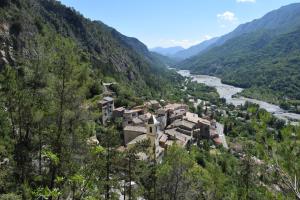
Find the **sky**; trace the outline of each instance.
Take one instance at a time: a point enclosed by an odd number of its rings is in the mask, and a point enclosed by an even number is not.
[[[88,18],[95,20],[99,20],[108,25],[116,29],[123,34],[132,37],[136,37],[150,48],[157,47],[165,47],[180,46],[187,48],[210,38],[223,35],[233,30],[240,24],[254,20],[261,17],[268,12],[286,5],[300,1],[290,0],[60,0],[63,4],[74,8]]]

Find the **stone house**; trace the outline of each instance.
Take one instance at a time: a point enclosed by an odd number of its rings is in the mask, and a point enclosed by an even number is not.
[[[111,97],[104,97],[99,103],[100,106],[102,111],[102,121],[103,125],[106,125],[109,119],[110,120],[112,118],[114,107],[114,99]]]

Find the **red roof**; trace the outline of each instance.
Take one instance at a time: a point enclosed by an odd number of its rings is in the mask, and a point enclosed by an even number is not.
[[[221,145],[222,144],[222,140],[218,137],[217,137],[212,140],[216,143],[214,144]]]

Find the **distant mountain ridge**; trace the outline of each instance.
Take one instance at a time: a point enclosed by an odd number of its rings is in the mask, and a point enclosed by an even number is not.
[[[276,103],[291,99],[300,100],[300,32],[300,3],[282,7],[267,14],[260,19],[241,25],[232,32],[219,38],[209,49],[203,53],[177,64],[177,67],[184,69],[190,69],[192,73],[216,75],[222,78],[223,82],[247,88],[245,91],[249,96],[267,100]]]
[[[219,38],[213,38],[202,42],[187,49],[182,50],[171,56],[174,58],[178,58],[176,59],[183,60],[189,58],[198,54],[201,53],[206,50],[212,45],[217,42]]]
[[[257,31],[266,30],[274,30],[276,34],[287,33],[287,32],[295,30],[295,27],[300,26],[300,4],[298,3],[294,3],[296,4],[292,4],[285,6],[281,7],[280,9],[274,10],[268,13],[261,18],[260,19],[256,19],[251,22],[239,25],[235,30],[219,38],[211,47],[219,46],[223,44],[230,39],[249,33]]]
[[[277,34],[286,33],[293,30],[292,28],[295,27],[300,26],[300,14],[299,9],[300,5],[296,3],[280,8],[280,13],[276,12],[279,10],[272,11],[260,19],[256,19],[251,22],[240,25],[233,31],[220,37],[213,38],[205,41],[186,49],[177,52],[173,54],[164,54],[158,51],[156,52],[163,55],[168,56],[174,59],[182,61],[183,60],[188,59],[199,54],[201,54],[206,51],[215,47],[219,46],[223,44],[227,41],[231,39],[248,33],[257,31],[262,30],[276,30],[275,33]]]
[[[176,46],[172,47],[169,47],[165,48],[161,47],[157,47],[150,49],[150,51],[161,54],[161,55],[166,56],[173,57],[173,55],[180,51],[184,50],[184,48],[180,46]]]

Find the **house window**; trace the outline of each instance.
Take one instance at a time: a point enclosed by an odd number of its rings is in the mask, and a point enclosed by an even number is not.
[[[152,127],[148,127],[151,129],[149,129],[151,134],[152,132]]]

